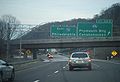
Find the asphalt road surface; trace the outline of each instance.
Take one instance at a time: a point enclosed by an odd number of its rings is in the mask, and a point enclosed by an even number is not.
[[[92,63],[92,70],[90,71],[84,68],[80,69],[76,69],[73,71],[69,71],[68,69],[67,60],[69,59],[63,56],[56,55],[53,60],[50,60],[50,61],[46,59],[44,62],[40,62],[38,61],[34,63],[33,62],[33,66],[27,69],[22,70],[18,71],[16,71],[16,77],[14,82],[120,82],[120,63],[116,62],[107,61],[101,60],[93,60]]]

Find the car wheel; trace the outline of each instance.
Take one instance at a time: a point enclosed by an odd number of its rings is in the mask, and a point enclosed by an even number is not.
[[[69,66],[69,71],[73,71],[73,67],[71,66]]]
[[[89,68],[87,69],[92,70],[92,66],[91,65],[87,67]]]
[[[0,74],[0,82],[3,82],[2,78],[2,74]]]
[[[13,82],[15,77],[15,72],[13,71],[11,75],[11,78],[8,79],[10,80],[8,81]]]

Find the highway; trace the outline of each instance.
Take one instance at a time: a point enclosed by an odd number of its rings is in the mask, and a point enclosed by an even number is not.
[[[31,67],[28,68],[23,70],[16,71],[16,75],[15,80],[14,82],[120,82],[120,63],[118,62],[108,61],[104,60],[100,60],[94,59],[92,62],[92,70],[90,71],[85,68],[80,69],[76,69],[73,71],[69,71],[68,68],[67,62],[68,58],[64,56],[57,55],[53,57],[55,58],[49,61],[49,60],[46,59],[48,58],[42,57],[45,58],[45,61],[41,62],[42,61],[37,61],[32,64]]]

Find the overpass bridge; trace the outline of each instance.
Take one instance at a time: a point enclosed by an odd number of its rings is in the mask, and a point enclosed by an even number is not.
[[[120,47],[120,37],[116,37],[114,38],[101,38],[97,39],[99,38],[93,39],[94,38],[89,39],[91,38],[87,39],[86,37],[86,39],[74,38],[68,38],[64,39],[66,38],[62,39],[63,38],[59,39],[44,39],[28,40],[12,40],[10,43],[12,47],[16,48],[20,48],[20,42],[22,46],[22,48],[36,49],[37,48],[41,49],[40,48],[44,49],[42,48],[73,48],[88,47]]]

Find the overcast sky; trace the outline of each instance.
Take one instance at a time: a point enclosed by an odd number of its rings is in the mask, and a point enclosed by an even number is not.
[[[112,4],[120,2],[120,0],[0,0],[0,16],[7,14],[9,14],[15,16],[21,23],[28,24],[38,24],[50,22],[59,21],[69,20],[75,18],[92,18],[95,14],[99,14],[100,13],[102,9],[109,8]]]

